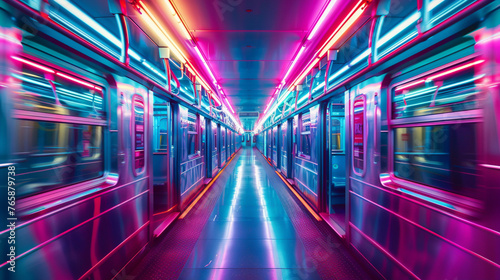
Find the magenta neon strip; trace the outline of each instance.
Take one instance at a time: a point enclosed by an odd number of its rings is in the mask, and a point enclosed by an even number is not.
[[[139,197],[148,192],[150,190],[146,190],[118,204],[113,207],[106,210],[106,211],[102,212],[97,216],[95,216],[81,223],[70,228],[51,238],[45,241],[17,256],[16,259],[17,260],[22,257],[43,247],[51,242],[68,233],[91,221],[92,221],[117,208]],[[1,268],[10,262],[6,261],[0,265]]]
[[[500,268],[500,265],[489,259],[475,252],[470,250],[459,244],[446,238],[435,232],[401,215],[370,200],[352,191],[348,191],[353,195],[381,209],[386,211],[391,214],[396,216],[400,219],[420,229],[425,231],[434,236],[443,240],[473,256],[474,256],[496,267],[496,268]]]

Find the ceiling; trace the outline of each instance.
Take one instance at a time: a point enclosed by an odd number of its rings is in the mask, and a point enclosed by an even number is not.
[[[328,2],[327,0],[220,0],[171,0],[174,6],[208,62],[235,112],[263,112],[275,89],[283,78],[296,52]],[[241,121],[245,130],[252,130],[256,118],[241,117]]]
[[[288,79],[294,77],[322,44],[345,16],[351,1],[336,1],[332,10],[312,40],[306,41],[307,37],[325,9],[330,0],[143,0],[164,25],[173,39],[185,52],[191,61],[204,76],[206,81],[212,80],[193,48],[192,44],[180,33],[167,8],[167,1],[171,3],[206,60],[218,83],[222,88],[236,116],[243,112],[247,116],[247,111],[262,114],[276,89],[284,77],[301,46],[305,46],[305,50],[300,60],[295,65]],[[258,117],[240,117],[241,124],[245,130],[252,131]],[[157,42],[153,33],[148,33]],[[143,25],[143,29],[149,29]]]

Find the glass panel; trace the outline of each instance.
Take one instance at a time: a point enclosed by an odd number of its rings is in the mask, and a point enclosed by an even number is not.
[[[480,60],[470,62],[452,67],[443,71],[431,74],[420,79],[411,81],[393,89],[393,118],[402,118],[445,113],[470,110],[479,108],[479,102],[481,97],[480,90],[474,83],[485,75],[475,75],[474,66],[483,62]]]
[[[167,150],[168,148],[168,118],[164,118],[160,120],[159,129],[158,127],[159,133],[159,150]]]
[[[303,156],[309,157],[311,152],[310,150],[311,148],[310,127],[310,113],[306,113],[301,116],[300,141],[300,155]]]
[[[378,55],[377,60],[383,57],[418,35],[417,22],[421,17],[420,13],[417,8],[417,1],[413,0],[401,0],[397,1],[391,1],[389,13],[387,16],[379,18],[382,21],[379,36],[376,45]]]
[[[440,23],[449,18],[458,12],[476,1],[474,0],[462,0],[458,1],[454,0],[434,0],[430,1],[428,0],[428,4],[427,9],[430,18],[429,27],[433,27]]]
[[[365,146],[364,142],[365,138],[364,132],[365,128],[365,98],[362,94],[361,96],[356,97],[353,106],[353,140],[353,166],[355,171],[360,173],[364,171],[365,157]]]
[[[15,105],[16,109],[48,113],[105,119],[102,88],[96,85],[76,77],[72,75],[59,72],[54,69],[28,59],[18,58],[15,60],[23,60],[20,70],[13,71],[12,76],[19,85],[14,91],[16,100]]]
[[[145,157],[144,150],[144,145],[145,141],[144,136],[144,102],[142,97],[136,94],[133,98],[133,106],[134,110],[133,114],[134,126],[135,144],[134,145],[135,169],[142,169],[145,163],[144,158]]]
[[[81,111],[78,115],[82,115],[86,112],[91,114],[99,116],[104,120],[103,105],[103,99],[100,92],[89,88],[80,86],[74,82],[67,79],[64,79],[58,76],[54,76],[54,83],[56,88],[56,92],[59,99],[61,105],[76,111],[76,110]]]
[[[17,195],[23,197],[47,191],[67,185],[73,184],[92,179],[102,176],[104,171],[103,152],[103,128],[98,126],[26,120],[15,120],[18,134],[16,138],[18,142],[14,154],[19,162],[19,167],[16,167]]]
[[[331,142],[332,152],[335,151],[342,151],[343,149],[343,142],[341,138],[342,130],[342,125],[341,120],[337,119],[338,118],[334,118],[332,119],[331,130]]]
[[[193,113],[189,112],[188,115],[188,131],[191,133],[197,133],[197,115]]]
[[[355,34],[344,43],[340,48],[337,55],[337,60],[331,62],[328,74],[328,88],[332,88],[333,86],[337,85],[350,76],[358,72],[362,69],[368,66],[368,58],[371,52],[368,44],[370,35],[371,24],[368,22],[358,29]],[[324,86],[324,77],[320,83],[313,90],[319,89]]]
[[[216,150],[218,146],[217,139],[217,129],[215,129],[214,131],[213,129],[214,135],[214,146],[215,150]]]
[[[160,57],[158,47],[142,29],[130,18],[126,17],[131,50],[129,48],[130,64],[133,68],[138,69],[138,70],[157,82],[164,85],[166,82],[165,66],[163,61]],[[177,84],[171,83],[175,86]]]
[[[343,104],[331,104],[331,121],[330,123],[331,127],[330,132],[331,148],[332,152],[344,152],[345,146],[345,138],[344,133],[345,129],[344,106]]]
[[[85,40],[110,54],[116,58],[120,58],[121,50],[121,45],[119,28],[115,19],[107,16],[91,17],[90,14],[96,13],[94,5],[89,5],[89,2],[79,1],[65,1],[49,0],[48,11],[50,19],[51,19],[72,31]],[[92,11],[87,13],[87,9]]]
[[[473,123],[462,124],[426,126],[403,128],[396,128],[394,136],[395,145],[394,156],[394,172],[397,177],[442,189],[455,192],[461,192],[463,189],[473,187],[477,185],[477,172],[476,167],[478,163],[476,146],[477,125]]]
[[[195,113],[189,112],[188,113],[188,141],[187,145],[188,155],[194,155],[199,153],[200,147],[199,149],[199,145],[198,124],[198,117]]]

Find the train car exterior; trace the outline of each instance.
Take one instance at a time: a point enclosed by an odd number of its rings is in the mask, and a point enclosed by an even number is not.
[[[283,106],[270,113],[262,128],[257,130],[257,149],[287,178],[293,179],[294,186],[322,218],[361,256],[382,276],[389,279],[495,279],[500,277],[500,260],[494,249],[500,241],[500,224],[494,221],[500,210],[496,201],[500,197],[496,181],[500,177],[498,156],[498,82],[499,72],[498,55],[500,18],[498,1],[455,2],[451,1],[423,1],[423,7],[409,1],[375,1],[366,12],[368,19],[335,47],[338,55],[325,57],[305,79],[306,86],[296,86],[288,96],[281,97]],[[289,143],[293,166],[293,175],[283,166],[287,149],[281,144],[281,164],[275,164],[272,134],[278,130],[282,131],[280,139]],[[346,61],[333,61],[339,55],[346,55]]]
[[[213,177],[225,163],[219,164],[220,146],[216,127],[221,125],[235,136],[241,133],[231,121],[225,120],[223,112],[215,113],[203,107],[220,110],[208,100],[207,93],[200,90],[197,102],[193,92],[184,92],[178,87],[169,91],[165,74],[153,69],[164,64],[158,57],[158,47],[151,42],[152,56],[144,50],[136,50],[145,56],[140,64],[131,57],[129,62],[120,59],[120,46],[106,46],[106,40],[99,42],[92,39],[101,36],[113,41],[119,28],[95,21],[80,7],[66,1],[43,1],[42,7],[17,1],[0,2],[1,21],[0,26],[1,54],[5,59],[1,66],[0,127],[2,138],[0,165],[2,171],[15,170],[17,182],[16,205],[17,216],[16,237],[24,241],[16,244],[16,266],[21,267],[12,279],[108,279],[120,273],[126,264],[140,255],[169,219],[169,214],[178,213],[187,207],[207,182],[206,178]],[[195,89],[195,83],[184,76],[183,82]],[[1,240],[7,240],[8,230],[2,230],[0,234]],[[0,267],[4,268],[10,264],[4,255]],[[91,26],[100,30],[101,34],[94,35]],[[8,242],[2,242],[2,248],[6,248]],[[131,35],[130,40],[138,39]]]

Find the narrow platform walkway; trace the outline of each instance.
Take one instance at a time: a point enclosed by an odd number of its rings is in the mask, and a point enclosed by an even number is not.
[[[366,279],[370,277],[352,258],[336,236],[322,233],[290,194],[285,186],[257,150],[250,148],[243,148],[237,155],[195,210],[184,219],[176,222],[173,229],[164,236],[136,270],[139,279],[331,279]]]

